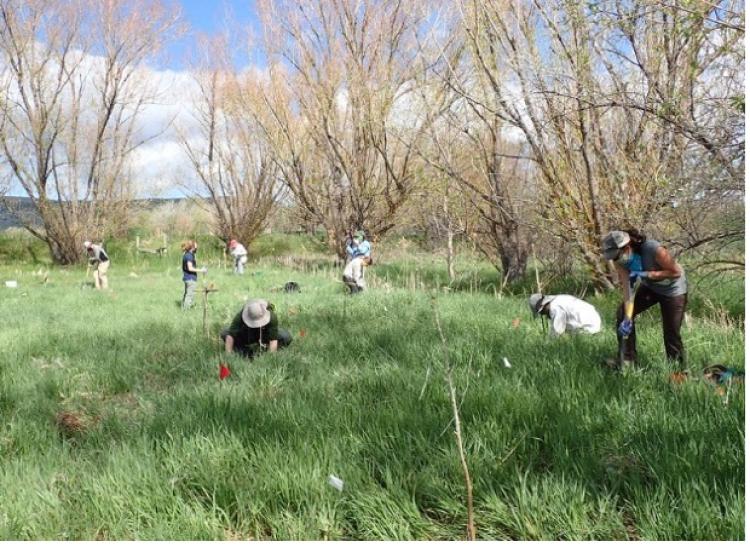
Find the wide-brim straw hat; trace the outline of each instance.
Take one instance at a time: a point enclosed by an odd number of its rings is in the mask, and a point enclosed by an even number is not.
[[[271,317],[271,313],[268,309],[268,301],[261,299],[252,299],[247,301],[242,311],[242,317],[243,321],[248,327],[255,328],[259,328],[269,324]]]

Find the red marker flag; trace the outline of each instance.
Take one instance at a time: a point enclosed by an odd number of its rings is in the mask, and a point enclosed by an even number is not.
[[[229,376],[230,376],[231,373],[229,368],[224,363],[220,363],[219,366],[219,379],[222,380]]]

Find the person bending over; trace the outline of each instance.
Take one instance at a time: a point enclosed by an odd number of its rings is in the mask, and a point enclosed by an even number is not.
[[[688,286],[686,276],[682,268],[659,242],[648,238],[635,229],[612,231],[602,239],[602,249],[603,257],[614,262],[623,291],[624,302],[628,300],[629,287],[639,278],[641,282],[634,296],[633,318],[629,319],[625,317],[624,304],[619,307],[617,314],[617,334],[619,343],[624,339],[623,365],[632,365],[636,357],[636,334],[635,319],[640,313],[657,304],[660,306],[664,344],[667,357],[670,361],[677,362],[684,369],[686,360],[680,331],[686,308],[688,297]]]
[[[556,337],[568,332],[581,332],[591,334],[595,334],[601,331],[601,317],[591,304],[573,296],[564,294],[558,295],[544,295],[537,293],[530,296],[528,303],[534,316],[547,316],[551,321],[550,336]]]
[[[229,326],[221,332],[221,337],[224,343],[226,353],[238,353],[247,357],[252,357],[261,351],[276,352],[279,348],[288,346],[292,340],[292,334],[285,329],[280,328],[277,315],[272,304],[262,299],[250,299],[245,304],[242,309],[235,317]]]
[[[104,290],[108,289],[108,283],[107,272],[110,265],[110,261],[108,255],[102,246],[93,244],[89,241],[85,241],[84,245],[90,265],[94,267],[93,275],[96,289],[100,290]]]

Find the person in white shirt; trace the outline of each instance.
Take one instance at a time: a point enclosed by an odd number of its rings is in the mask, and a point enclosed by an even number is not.
[[[230,253],[234,259],[234,273],[240,275],[244,274],[244,266],[247,262],[247,250],[242,244],[233,239],[229,243]]]
[[[365,267],[371,265],[371,258],[362,256],[352,259],[346,266],[343,273],[343,280],[349,289],[351,294],[354,294],[363,291],[366,287],[364,276]]]
[[[93,244],[91,241],[85,241],[84,246],[89,260],[89,264],[95,268],[93,273],[96,289],[100,290],[104,290],[108,289],[108,283],[107,272],[110,265],[110,261],[108,255],[102,246]]]
[[[570,295],[544,295],[537,293],[529,297],[529,306],[534,316],[542,315],[548,317],[551,323],[550,336],[556,337],[568,332],[582,332],[590,334],[595,334],[601,331],[601,319],[595,308],[590,304],[580,299]]]

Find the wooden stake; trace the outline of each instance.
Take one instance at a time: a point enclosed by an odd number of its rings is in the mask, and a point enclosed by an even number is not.
[[[208,336],[209,335],[207,321],[208,297],[208,293],[212,292],[216,292],[219,290],[214,287],[213,283],[208,286],[204,286],[202,289],[203,297],[202,301],[203,309],[203,330],[205,335]]]

